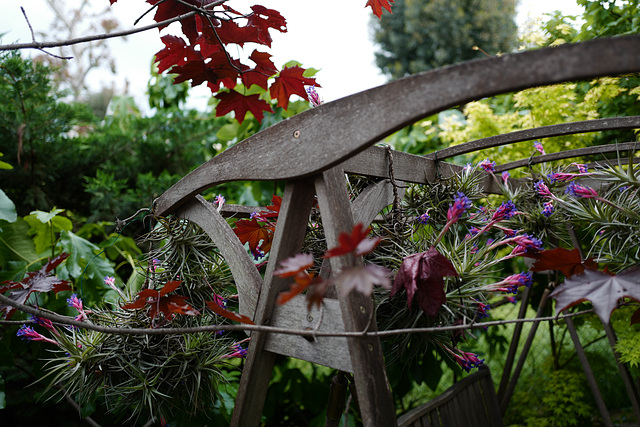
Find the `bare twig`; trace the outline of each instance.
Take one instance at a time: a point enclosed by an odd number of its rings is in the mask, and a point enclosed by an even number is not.
[[[30,31],[31,32],[32,40],[35,44],[36,42],[37,44],[34,31],[23,7],[21,6],[20,8],[26,21]],[[64,57],[53,54],[44,50],[44,49],[40,48],[37,50],[39,50],[46,54],[58,59],[65,60],[69,60],[74,58],[72,57]]]
[[[37,49],[41,50],[47,48],[67,46],[101,40],[126,36],[169,25],[174,22],[180,21],[193,16],[198,13],[194,11],[183,14],[163,21],[137,28],[110,33],[106,33],[81,37],[61,41],[43,42],[17,43],[6,45],[0,45],[0,51],[26,49]],[[227,1],[228,0],[219,0],[202,7],[205,9],[213,8]]]

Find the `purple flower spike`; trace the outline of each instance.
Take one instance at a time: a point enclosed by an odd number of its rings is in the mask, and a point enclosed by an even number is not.
[[[472,206],[472,204],[468,197],[463,194],[465,193],[458,192],[456,197],[455,197],[453,205],[450,205],[447,215],[447,223],[454,223],[459,220],[463,213]]]
[[[495,211],[492,217],[491,221],[496,221],[507,220],[513,217],[517,212],[515,204],[510,200],[506,202],[503,202],[501,206]]]
[[[566,193],[576,197],[589,198],[597,198],[598,196],[597,192],[591,188],[581,185],[573,181],[565,190]]]
[[[315,87],[316,86],[306,87],[306,91],[309,97],[309,99],[313,107],[317,107],[324,103],[323,102],[315,89]]]
[[[70,298],[67,299],[68,306],[76,309],[81,312],[84,311],[82,301],[76,294],[72,294]]]
[[[420,223],[426,225],[428,222],[430,218],[428,214],[426,213],[423,214],[415,218],[420,222]]]
[[[586,164],[572,163],[573,166],[577,166],[576,167],[579,173],[583,174],[588,172],[588,169]]]
[[[31,327],[24,325],[18,330],[16,335],[21,338],[30,341],[43,341],[58,345],[56,341],[45,337],[36,331]]]
[[[534,184],[534,188],[537,193],[541,196],[546,197],[551,197],[553,196],[550,190],[546,184],[541,180],[540,180]]]
[[[495,168],[496,164],[495,162],[491,161],[487,158],[479,163],[478,165],[486,171],[491,173],[495,172]]]
[[[502,180],[504,184],[508,184],[507,183],[510,177],[510,173],[507,171],[503,171],[501,175],[502,176]]]
[[[542,212],[543,215],[548,218],[554,212],[554,208],[553,203],[554,202],[550,201],[543,204],[543,207],[544,205]]]

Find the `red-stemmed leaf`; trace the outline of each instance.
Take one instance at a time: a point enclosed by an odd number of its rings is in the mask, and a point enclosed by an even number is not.
[[[145,289],[138,292],[136,300],[121,306],[124,309],[135,310],[140,309],[149,308],[149,316],[153,321],[161,312],[165,319],[171,319],[175,314],[192,315],[199,315],[198,311],[186,302],[187,297],[180,295],[167,295],[175,291],[181,285],[182,281],[169,281],[159,290],[149,289]]]
[[[618,301],[622,298],[630,298],[640,302],[640,267],[632,267],[615,275],[611,275],[601,271],[585,269],[584,273],[574,275],[559,286],[550,294],[556,301],[556,314],[585,301],[590,301],[596,313],[604,323],[608,323],[612,312],[617,307]]]
[[[394,0],[368,0],[365,7],[370,6],[374,14],[380,19],[383,13],[383,8],[387,10],[388,12],[392,13],[392,7],[390,3],[394,3]]]
[[[155,58],[160,74],[174,66],[183,66],[192,61],[201,61],[202,57],[201,53],[196,51],[183,40],[182,38],[171,35],[167,35],[160,38],[166,47],[155,54]]]
[[[368,296],[372,294],[374,285],[378,285],[390,289],[391,285],[389,277],[389,271],[383,267],[372,264],[364,266],[356,266],[342,271],[335,279],[338,291],[340,296],[344,297],[354,290]]]
[[[459,276],[450,260],[438,252],[435,247],[431,247],[428,251],[411,255],[404,259],[395,278],[391,293],[391,297],[404,288],[407,293],[407,304],[410,308],[415,295],[420,307],[431,317],[435,317],[439,309],[446,301],[446,294],[444,288],[444,276]]]
[[[267,212],[261,212],[260,215],[263,218],[271,218],[278,217],[280,211],[282,200],[281,196],[274,195],[272,198],[272,205],[266,206]]]
[[[284,260],[280,262],[280,267],[272,273],[279,277],[284,278],[297,276],[297,275],[302,272],[314,265],[313,255],[309,254],[298,254]]]
[[[243,315],[226,309],[222,307],[214,301],[207,301],[206,303],[207,307],[213,311],[213,312],[230,320],[235,321],[246,324],[250,324],[252,325],[255,323],[248,317]]]
[[[338,238],[339,244],[338,246],[331,249],[326,252],[324,258],[329,258],[344,255],[350,253],[354,253],[357,257],[371,252],[381,241],[381,237],[373,238],[366,238],[371,229],[365,228],[363,224],[359,223],[352,228],[351,233],[341,233]]]
[[[256,219],[242,220],[237,221],[233,230],[243,244],[248,244],[251,252],[255,253],[259,247],[264,253],[268,252],[266,248],[270,249],[272,237],[273,237],[274,227],[269,224],[261,224]]]
[[[256,64],[256,67],[242,73],[243,84],[248,88],[255,84],[266,90],[268,87],[268,78],[277,73],[277,69],[270,59],[271,55],[267,53],[261,52],[254,50],[249,58]]]
[[[280,305],[284,304],[289,301],[302,292],[311,286],[320,284],[323,280],[318,277],[316,277],[314,273],[300,272],[295,276],[294,281],[289,290],[287,291],[280,292],[276,302]]]
[[[529,271],[539,272],[549,270],[560,270],[567,279],[575,274],[580,274],[584,272],[585,267],[597,269],[597,265],[592,258],[588,259],[583,262],[579,251],[576,247],[572,250],[561,248],[555,248],[535,253],[530,255],[537,260]]]
[[[316,83],[315,78],[308,78],[303,76],[305,69],[298,66],[287,67],[282,70],[270,88],[270,94],[272,98],[277,98],[278,102],[277,105],[287,110],[290,96],[297,95],[306,100],[308,100],[308,95],[305,89],[305,85],[321,87]]]
[[[220,100],[220,101],[216,108],[216,116],[222,116],[232,111],[235,111],[235,116],[239,123],[242,123],[248,110],[255,116],[258,121],[262,121],[265,112],[273,112],[271,106],[265,101],[259,98],[259,94],[255,94],[246,96],[232,90],[229,92],[224,92],[218,93],[215,97]]]
[[[48,292],[53,290],[56,293],[67,290],[70,290],[69,281],[60,279],[50,273],[63,262],[70,254],[63,253],[50,260],[39,270],[27,273],[24,279],[19,282],[9,281],[2,282],[5,286],[0,286],[0,294],[10,290],[9,298],[20,304],[24,304],[33,292]],[[15,308],[0,302],[0,313],[6,312],[6,319],[10,318],[16,310]]]

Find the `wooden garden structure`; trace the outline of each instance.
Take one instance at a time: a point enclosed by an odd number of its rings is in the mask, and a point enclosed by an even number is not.
[[[352,229],[355,223],[369,223],[398,196],[396,183],[428,183],[457,172],[461,167],[445,162],[450,157],[491,147],[546,137],[606,130],[640,128],[640,117],[624,117],[568,123],[521,131],[470,142],[421,156],[398,152],[376,144],[392,133],[425,117],[468,102],[537,86],[640,72],[640,35],[566,45],[468,62],[412,76],[323,105],[276,124],[241,142],[196,169],[157,199],[154,209],[157,215],[177,215],[195,222],[210,236],[228,262],[239,292],[240,311],[259,324],[303,330],[356,332],[375,331],[374,307],[370,298],[353,291],[345,298],[325,298],[322,309],[308,312],[302,296],[280,307],[274,303],[279,292],[288,289],[289,281],[272,275],[279,262],[300,252],[311,209],[318,203],[328,247],[337,246],[339,233]],[[276,354],[298,358],[352,373],[357,391],[357,401],[365,426],[391,426],[397,424],[379,339],[375,336],[353,334],[347,337],[307,337],[253,331],[234,411],[232,426],[258,426]],[[222,215],[199,194],[210,187],[230,181],[287,181],[269,260],[264,279]],[[636,143],[573,150],[514,161],[497,167],[497,172],[539,162],[633,149]],[[354,174],[379,178],[352,203],[348,200],[344,174]],[[334,272],[363,260],[337,256],[331,259],[331,268]],[[411,420],[404,416],[403,425],[422,425],[419,417]],[[487,178],[485,192],[497,192],[495,183]],[[509,394],[508,371],[499,393]],[[498,408],[489,402],[486,407]],[[511,364],[516,357],[510,353]]]

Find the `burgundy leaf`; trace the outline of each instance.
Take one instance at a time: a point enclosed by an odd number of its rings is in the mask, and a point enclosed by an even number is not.
[[[404,288],[407,293],[407,304],[410,308],[415,295],[419,305],[429,316],[435,317],[442,304],[446,302],[446,295],[444,289],[444,276],[458,276],[454,266],[448,258],[438,252],[435,247],[431,247],[428,251],[411,255],[405,258],[396,276],[391,293],[391,297]]]
[[[299,254],[288,258],[280,262],[280,266],[273,274],[283,278],[295,276],[299,273],[304,271],[312,266],[314,262],[313,255],[309,254]]]
[[[616,275],[611,275],[597,270],[585,269],[584,274],[574,275],[559,286],[550,294],[556,301],[556,314],[585,301],[590,301],[595,311],[604,323],[608,323],[612,312],[617,306],[618,300],[625,297],[640,301],[640,268],[632,267]]]

